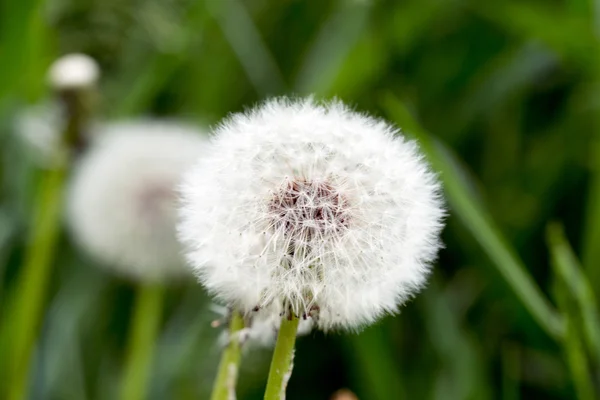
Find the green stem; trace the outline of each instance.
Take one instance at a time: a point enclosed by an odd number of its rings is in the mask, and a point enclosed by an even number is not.
[[[62,98],[67,111],[66,125],[62,134],[60,146],[55,151],[52,168],[44,172],[40,186],[40,192],[34,213],[32,234],[26,251],[24,264],[10,297],[10,306],[14,307],[6,315],[11,315],[10,327],[5,329],[9,336],[10,349],[6,351],[10,370],[8,371],[9,383],[1,385],[8,388],[8,400],[20,400],[26,397],[31,355],[41,317],[51,271],[51,264],[55,254],[60,228],[60,220],[63,203],[63,189],[73,149],[77,147],[88,116],[87,110],[91,107],[85,101],[85,92],[74,91]],[[1,329],[0,335],[4,340],[5,328]],[[0,373],[5,376],[6,364]]]
[[[292,315],[290,319],[286,316],[282,319],[277,340],[272,358],[264,400],[281,400],[285,399],[285,392],[287,384],[293,368],[293,363],[294,349],[299,321],[298,317]]]
[[[238,334],[244,327],[244,323],[242,315],[237,311],[233,311],[231,317],[229,324],[229,342],[226,348],[223,352],[220,362],[217,376],[213,387],[213,391],[211,396],[211,400],[226,400],[235,399],[235,390],[239,366],[241,358],[241,347]]]
[[[10,322],[11,336],[10,361],[12,371],[9,390],[7,399],[20,400],[26,397],[30,360],[46,296],[52,261],[54,257],[59,231],[59,226],[62,203],[62,190],[66,173],[66,163],[61,163],[60,166],[46,172],[41,183],[41,192],[37,203],[32,235],[27,251],[23,268],[15,287],[13,302],[14,309],[11,315],[15,317]]]
[[[140,286],[136,297],[134,314],[130,333],[127,357],[121,390],[121,400],[140,400],[146,398],[146,391],[152,364],[153,350],[161,321],[164,287],[158,284],[146,284]]]

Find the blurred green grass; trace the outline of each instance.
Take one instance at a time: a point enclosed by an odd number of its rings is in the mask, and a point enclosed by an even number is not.
[[[478,2],[466,0],[347,1],[189,0],[148,1],[84,0],[2,0],[0,7],[0,318],[7,324],[5,303],[20,271],[31,225],[40,172],[12,128],[17,113],[49,98],[44,71],[55,56],[76,50],[94,56],[102,66],[100,117],[170,116],[212,125],[229,112],[238,111],[267,96],[289,94],[335,97],[404,126],[408,134],[432,136],[439,145],[422,144],[448,188],[450,213],[442,250],[430,288],[403,309],[400,317],[386,319],[358,335],[316,333],[299,340],[294,374],[289,386],[288,399],[324,399],[341,387],[350,387],[364,400],[399,398],[472,399],[495,398],[582,398],[600,384],[600,362],[590,329],[597,328],[597,308],[591,302],[600,285],[600,142],[598,120],[600,71],[597,5],[587,1],[526,1]],[[35,399],[115,399],[125,358],[135,287],[93,266],[64,236],[60,238],[30,374],[30,396]],[[193,283],[168,289],[148,398],[207,399],[219,356],[207,297]],[[254,350],[243,358],[239,395],[240,399],[261,399],[268,368],[269,352]],[[544,237],[550,220],[562,221],[568,242],[555,233],[550,241],[554,264]],[[582,259],[582,268],[564,251],[569,241]]]

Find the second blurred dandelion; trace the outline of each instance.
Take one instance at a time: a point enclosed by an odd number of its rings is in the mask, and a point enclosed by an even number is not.
[[[70,186],[68,206],[68,221],[75,240],[98,261],[117,272],[144,281],[159,281],[180,276],[185,273],[175,232],[176,214],[176,202],[175,190],[183,170],[203,153],[205,141],[200,132],[189,126],[172,122],[156,121],[139,121],[106,124],[95,131],[91,149],[78,163]]]

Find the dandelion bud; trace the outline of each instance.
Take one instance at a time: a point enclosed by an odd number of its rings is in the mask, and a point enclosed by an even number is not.
[[[74,90],[86,88],[94,85],[98,79],[100,73],[99,68],[95,60],[84,54],[73,53],[64,56],[55,61],[50,68],[49,73],[49,79],[50,83],[55,89],[60,91],[65,90]]]
[[[74,237],[81,247],[102,263],[113,267],[124,274],[146,281],[150,281],[182,275],[186,270],[183,266],[180,247],[175,234],[177,200],[175,192],[182,171],[203,153],[206,140],[193,128],[173,123],[148,121],[110,124],[99,127],[95,132],[95,140],[88,152],[84,153],[76,168],[70,187],[68,206],[69,223]]]
[[[207,157],[200,160],[184,179],[179,234],[187,249],[187,259],[204,285],[221,300],[248,314],[266,312],[284,315],[291,312],[303,319],[312,317],[320,329],[341,328],[353,329],[372,322],[384,314],[396,312],[400,306],[423,287],[440,245],[439,237],[444,212],[438,180],[423,158],[416,143],[403,137],[399,131],[385,122],[354,112],[339,102],[319,104],[310,99],[295,101],[280,99],[268,102],[251,111],[233,116],[219,126]]]

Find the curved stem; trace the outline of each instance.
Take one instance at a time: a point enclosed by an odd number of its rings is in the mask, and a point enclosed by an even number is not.
[[[66,173],[66,162],[58,167],[46,172],[41,183],[41,192],[36,212],[31,240],[27,250],[25,264],[16,284],[13,303],[14,309],[11,314],[13,318],[10,324],[12,345],[10,350],[12,369],[8,399],[19,400],[26,397],[30,360],[46,296],[51,269],[59,233],[60,218],[62,203],[62,190]]]
[[[298,317],[292,314],[291,318],[285,317],[282,319],[276,344],[271,363],[264,400],[284,400],[287,383],[291,375],[293,364],[294,349],[299,321]]]
[[[24,264],[10,298],[9,305],[13,308],[4,316],[10,316],[10,326],[0,329],[1,343],[9,334],[10,342],[10,349],[6,351],[10,372],[4,372],[4,364],[1,372],[8,375],[10,383],[5,385],[8,389],[8,399],[20,400],[26,397],[31,357],[44,307],[53,260],[55,255],[60,231],[60,220],[63,203],[63,190],[70,162],[73,156],[72,150],[77,147],[82,132],[85,127],[90,106],[85,99],[85,90],[77,90],[64,95],[62,99],[67,111],[66,122],[60,143],[54,151],[51,170],[45,171],[40,184],[40,192],[36,206],[31,236],[26,251]]]
[[[120,398],[124,400],[140,400],[145,398],[148,380],[151,371],[153,351],[160,324],[164,292],[164,287],[158,284],[146,284],[140,286],[136,295],[134,315],[130,332],[128,347],[128,353],[124,372]]]
[[[211,400],[235,400],[235,391],[239,366],[241,358],[241,346],[238,333],[244,328],[244,323],[242,315],[237,311],[233,311],[231,317],[229,324],[229,342],[226,348],[223,352],[219,366],[218,373],[212,390]]]

